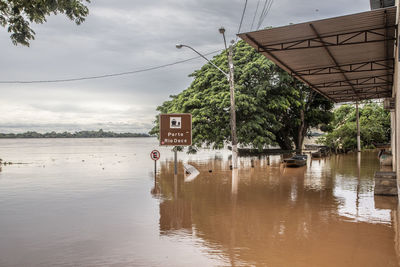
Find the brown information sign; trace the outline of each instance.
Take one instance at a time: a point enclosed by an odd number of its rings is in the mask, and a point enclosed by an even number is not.
[[[190,146],[192,143],[192,118],[191,114],[161,114],[159,119],[160,123],[160,146]]]

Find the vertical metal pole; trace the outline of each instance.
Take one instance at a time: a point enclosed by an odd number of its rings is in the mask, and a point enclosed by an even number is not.
[[[231,104],[230,109],[230,122],[231,126],[232,148],[232,168],[234,169],[238,168],[238,153],[237,146],[238,140],[237,142],[236,125],[236,113],[235,108],[234,75],[233,54],[233,47],[231,44],[229,47],[228,54],[229,74],[230,96],[230,100]]]
[[[178,197],[178,182],[177,175],[174,175],[174,198],[177,199]]]
[[[157,170],[157,163],[156,165],[157,161],[155,159],[154,164],[154,174],[156,178]]]
[[[357,152],[361,152],[361,148],[360,135],[360,130],[359,117],[359,113],[358,102],[356,102],[356,116],[357,132]]]
[[[176,175],[178,174],[177,167],[177,151],[178,150],[174,149],[174,174]]]
[[[392,160],[392,170],[395,172],[397,169],[396,165],[397,165],[396,159],[397,155],[396,148],[396,121],[395,110],[391,110],[390,112],[391,122],[391,142]]]

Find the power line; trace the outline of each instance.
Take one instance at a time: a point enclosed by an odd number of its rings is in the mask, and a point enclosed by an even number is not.
[[[259,20],[258,24],[258,28],[256,29],[259,29],[262,24],[269,13],[271,8],[274,1],[275,0],[266,0],[261,14]]]
[[[263,22],[269,13],[271,9],[272,5],[274,1],[275,0],[271,0],[270,4],[264,17],[263,20]]]
[[[237,34],[238,33],[239,35],[241,28],[242,24],[246,9],[248,0],[246,0],[245,3],[242,14],[238,30]]]
[[[267,4],[269,1],[270,0],[265,0],[260,16],[257,24],[257,30],[258,30],[262,22],[261,20],[266,8]]]
[[[258,0],[255,12],[253,18],[250,29],[250,31],[252,31],[255,20],[258,10],[260,2],[260,0]]]
[[[0,81],[0,84],[28,84],[51,83],[55,83],[70,82],[77,81],[90,80],[106,78],[122,76],[135,74],[145,72],[151,71],[164,68],[183,63],[199,58],[200,58],[200,56],[196,56],[191,58],[170,63],[153,67],[146,68],[132,71],[129,71],[117,73],[107,74],[95,76],[91,76],[74,78],[64,79],[44,80],[40,80],[20,81],[16,80],[6,81]],[[204,54],[205,56],[217,53],[222,51],[224,50],[218,50]]]

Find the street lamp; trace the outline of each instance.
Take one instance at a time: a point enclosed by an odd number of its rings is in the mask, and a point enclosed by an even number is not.
[[[230,109],[230,124],[231,128],[232,150],[232,168],[237,170],[238,166],[238,151],[237,146],[238,140],[237,142],[236,115],[235,106],[234,83],[234,77],[233,54],[233,48],[231,44],[229,47],[228,53],[229,75],[209,60],[203,55],[193,48],[187,45],[181,44],[177,44],[175,48],[181,49],[182,47],[186,47],[190,49],[196,53],[203,58],[214,67],[224,74],[227,78],[229,83],[230,89],[230,100],[231,104]],[[219,31],[223,36],[225,48],[227,50],[225,35],[225,30],[222,26]]]
[[[229,82],[229,74],[228,74],[221,69],[212,62],[199,52],[190,46],[182,44],[176,44],[176,48],[181,49],[182,47],[186,47],[190,49],[206,60],[206,61],[216,68],[225,75]]]

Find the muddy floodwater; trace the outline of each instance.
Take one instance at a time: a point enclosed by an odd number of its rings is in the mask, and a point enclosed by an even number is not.
[[[42,139],[0,140],[0,158],[17,164],[2,166],[0,174],[0,266],[301,266],[399,266],[399,216],[396,197],[374,197],[374,172],[380,169],[376,152],[364,152],[359,159],[356,154],[342,155],[319,160],[308,160],[307,166],[296,168],[284,168],[278,156],[272,156],[269,165],[266,158],[254,158],[254,168],[250,158],[240,158],[240,170],[230,171],[229,151],[204,150],[196,155],[179,154],[178,175],[174,176],[173,152],[166,148],[159,148],[155,138],[129,138],[125,139]],[[157,165],[157,176],[154,180],[154,165],[149,152],[156,148],[162,153]],[[196,177],[183,173],[183,163],[193,165],[201,173]]]

